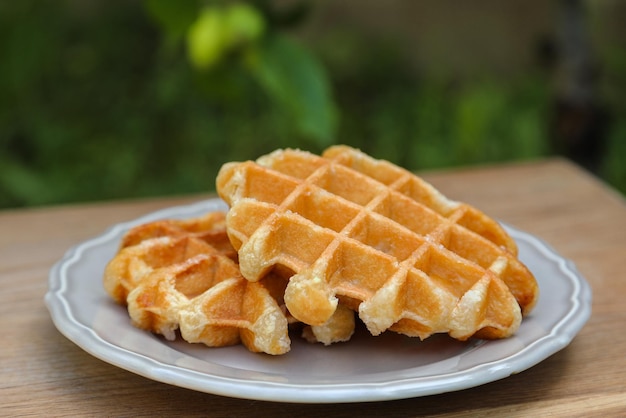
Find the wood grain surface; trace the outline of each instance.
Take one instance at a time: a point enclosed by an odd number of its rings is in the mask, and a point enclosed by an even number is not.
[[[587,324],[569,346],[526,371],[492,383],[452,393],[395,401],[349,404],[288,404],[235,399],[197,392],[149,380],[106,363],[80,349],[57,331],[43,302],[50,268],[71,247],[102,232],[115,223],[130,220],[158,209],[196,201],[209,196],[193,196],[131,201],[106,202],[31,209],[0,211],[0,325],[3,335],[0,351],[0,382],[1,416],[298,416],[349,417],[382,416],[482,416],[493,413],[499,416],[626,416],[626,251],[626,204],[624,198],[581,169],[564,160],[553,159],[544,161],[420,173],[450,198],[471,203],[491,215],[545,240],[563,256],[574,261],[593,289],[593,313]]]

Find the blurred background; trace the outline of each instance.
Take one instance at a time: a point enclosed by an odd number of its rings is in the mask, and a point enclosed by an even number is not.
[[[626,189],[626,2],[613,0],[491,1],[460,2],[445,0],[252,1],[148,0],[0,0],[0,208],[7,208],[214,191],[214,176],[225,161],[252,159],[280,147],[297,147],[318,153],[330,144],[345,143],[415,171],[531,160],[557,155],[573,160],[623,194]]]

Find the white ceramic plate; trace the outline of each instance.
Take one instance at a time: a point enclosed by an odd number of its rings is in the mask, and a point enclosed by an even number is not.
[[[171,342],[131,326],[126,309],[111,302],[102,285],[103,268],[116,252],[121,236],[132,226],[162,218],[182,218],[196,216],[210,210],[226,210],[225,204],[216,198],[191,205],[166,209],[127,223],[115,225],[102,235],[74,247],[51,269],[46,303],[56,326],[66,337],[94,356],[119,367],[157,381],[204,392],[239,398],[291,402],[326,403],[388,400],[422,396],[464,389],[500,379],[527,369],[567,346],[589,318],[591,310],[591,289],[572,263],[562,258],[544,243],[531,235],[506,226],[519,245],[520,257],[537,277],[541,291],[539,303],[530,316],[526,318],[515,336],[505,340],[462,343],[441,335],[422,341],[390,333],[373,338],[365,332],[357,332],[350,342],[327,347],[306,343],[296,336],[292,337],[292,349],[288,354],[276,357],[251,353],[241,346],[212,348],[180,341]]]

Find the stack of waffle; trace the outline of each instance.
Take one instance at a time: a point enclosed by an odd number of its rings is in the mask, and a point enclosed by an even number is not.
[[[106,289],[116,300],[127,303],[135,325],[172,337],[177,326],[187,341],[201,341],[213,346],[231,344],[241,340],[250,349],[279,355],[289,350],[288,323],[303,324],[306,339],[327,344],[350,339],[355,325],[355,313],[374,336],[388,330],[424,339],[435,333],[446,333],[460,341],[473,337],[491,339],[510,337],[537,302],[538,288],[535,279],[518,258],[515,242],[498,223],[470,205],[449,200],[425,181],[406,170],[345,146],[334,146],[319,156],[299,150],[278,150],[255,161],[224,164],[217,177],[217,192],[231,206],[225,218],[215,223],[206,222],[199,228],[177,224],[178,235],[156,226],[147,227],[149,231],[129,233],[105,274]],[[177,277],[188,261],[182,262],[158,249],[155,256],[140,255],[160,239],[154,235],[167,235],[169,240],[201,241],[213,247],[212,253],[230,262],[228,273],[215,273],[222,268],[211,268],[210,285],[196,286],[192,292],[177,290],[190,280]],[[213,291],[219,282],[235,279],[242,290],[233,293]],[[224,344],[211,340],[216,329],[236,330],[237,338],[215,338]],[[183,259],[193,260],[198,250],[187,242]],[[154,307],[151,299],[168,300],[168,308]],[[205,324],[202,338],[188,335]],[[219,219],[219,214],[208,214],[209,219]],[[159,259],[155,266],[145,259]],[[214,292],[221,296],[204,296]],[[203,224],[192,220],[188,224]]]

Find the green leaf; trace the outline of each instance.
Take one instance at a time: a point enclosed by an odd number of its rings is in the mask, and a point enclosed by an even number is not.
[[[329,80],[322,66],[308,50],[289,38],[276,34],[269,37],[248,55],[247,62],[252,73],[260,85],[272,100],[280,106],[294,122],[296,128],[304,135],[315,141],[323,147],[333,142],[337,121],[337,110],[331,92]]]
[[[228,26],[227,43],[230,47],[234,47],[258,40],[264,34],[266,25],[264,18],[258,10],[246,3],[236,3],[225,9],[225,15],[226,25]]]
[[[206,7],[200,14],[197,19],[189,28],[187,35],[187,42],[188,52],[190,60],[195,67],[201,69],[208,69],[214,66],[221,60],[225,53],[228,29],[224,17],[224,13],[222,9],[218,7]]]
[[[145,8],[152,19],[156,21],[170,38],[177,40],[183,37],[188,28],[196,17],[198,10],[198,0],[179,0],[175,1],[169,0],[145,0]]]

